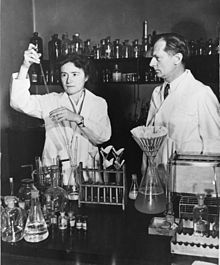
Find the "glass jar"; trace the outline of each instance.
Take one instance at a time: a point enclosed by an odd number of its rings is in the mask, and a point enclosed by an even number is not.
[[[5,199],[5,204],[7,205],[1,214],[1,232],[2,240],[6,242],[10,242],[12,243],[20,241],[23,238],[24,234],[24,229],[23,217],[22,212],[20,208],[15,206],[15,202],[16,203],[18,199],[14,196],[6,196]]]
[[[25,203],[24,209],[27,211],[30,209],[31,197],[31,191],[33,190],[37,190],[37,189],[34,185],[34,181],[32,179],[28,178],[21,180],[21,187],[19,188],[18,195],[19,201],[21,201]]]

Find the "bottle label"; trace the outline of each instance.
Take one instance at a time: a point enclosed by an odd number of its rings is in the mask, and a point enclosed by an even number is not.
[[[70,220],[70,227],[74,227],[75,225],[75,219],[71,219],[73,220]]]

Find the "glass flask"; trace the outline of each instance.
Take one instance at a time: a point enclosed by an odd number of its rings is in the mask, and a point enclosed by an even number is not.
[[[31,202],[31,191],[33,190],[37,190],[37,188],[35,187],[33,179],[27,178],[21,180],[21,187],[19,188],[18,195],[19,201],[24,202],[25,204],[24,208],[27,212],[30,208]]]
[[[57,165],[53,165],[50,167],[51,171],[51,178],[52,186],[47,189],[44,194],[45,198],[50,198],[50,202],[48,201],[47,200],[47,205],[51,204],[52,206],[52,200],[54,204],[54,208],[55,212],[58,212],[64,209],[66,203],[67,195],[66,191],[62,188],[59,186],[58,186],[60,174],[59,168]],[[52,207],[51,205],[50,209]]]
[[[39,242],[44,240],[48,237],[49,233],[47,227],[47,225],[43,216],[43,214],[41,210],[41,206],[39,200],[39,191],[31,191],[31,206],[26,223],[24,233],[24,239],[28,242]]]
[[[138,191],[137,175],[136,174],[132,174],[132,181],[131,186],[129,192],[129,198],[133,200],[135,200],[137,196],[138,192]]]
[[[199,235],[201,236],[208,235],[209,231],[208,211],[208,207],[204,204],[205,194],[198,194],[197,196],[198,204],[194,206],[193,211],[193,225],[194,235]]]
[[[24,234],[24,228],[23,217],[22,212],[20,208],[15,206],[16,201],[17,203],[17,198],[14,196],[6,196],[5,199],[5,204],[7,205],[1,214],[1,232],[2,240],[6,242],[10,242],[12,243],[20,241],[23,238]]]
[[[167,134],[167,129],[162,126],[139,126],[131,130],[134,139],[139,145],[145,154],[144,157],[148,158],[148,165],[144,174],[141,181],[139,188],[137,197],[135,201],[135,206],[138,211],[149,214],[155,214],[160,213],[165,211],[166,207],[166,198],[164,189],[161,182],[156,164],[154,160],[159,149],[163,141]]]

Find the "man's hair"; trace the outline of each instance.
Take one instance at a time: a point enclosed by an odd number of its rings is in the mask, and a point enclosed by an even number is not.
[[[188,44],[184,37],[179,34],[175,33],[165,33],[157,35],[156,36],[153,45],[159,40],[164,40],[166,43],[164,50],[165,51],[172,54],[180,53],[183,55],[182,62],[185,65],[189,58],[190,54],[190,52]]]

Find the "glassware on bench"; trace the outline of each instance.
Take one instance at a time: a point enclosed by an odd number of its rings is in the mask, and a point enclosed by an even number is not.
[[[20,241],[23,238],[24,234],[24,227],[22,210],[18,207],[15,206],[15,203],[19,200],[14,196],[6,196],[5,199],[5,204],[7,205],[1,214],[1,236],[3,241],[12,243]]]
[[[132,135],[134,139],[138,144],[148,159],[148,165],[144,174],[141,181],[139,188],[137,197],[135,201],[135,206],[138,211],[149,214],[154,214],[163,212],[166,208],[166,198],[164,189],[160,180],[156,164],[154,160],[161,145],[167,134],[167,129],[162,126],[140,126],[131,130]]]
[[[47,227],[47,225],[42,212],[41,210],[41,206],[39,200],[39,192],[38,190],[36,191],[31,191],[31,206],[26,223],[24,233],[24,239],[28,242],[39,242],[44,240],[48,237],[49,233]]]
[[[205,236],[203,235],[208,235],[209,231],[208,212],[208,207],[204,204],[205,194],[197,194],[198,204],[194,206],[193,211],[193,226],[194,234],[196,235]]]
[[[67,202],[67,192],[62,188],[58,185],[59,181],[60,174],[59,167],[56,165],[52,165],[51,167],[50,165],[51,173],[51,178],[52,186],[47,189],[44,194],[45,198],[49,197],[51,205],[52,205],[52,200],[54,204],[54,208],[55,212],[60,212],[65,206]],[[46,203],[49,205],[49,202]],[[49,207],[52,208],[52,207],[53,206]]]

